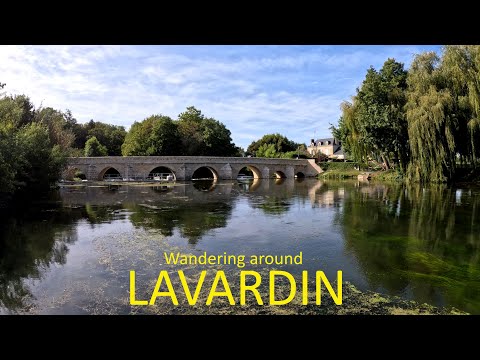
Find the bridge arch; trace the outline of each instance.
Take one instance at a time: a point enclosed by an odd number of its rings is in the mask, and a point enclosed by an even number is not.
[[[275,170],[275,174],[274,172],[276,178],[278,179],[283,178],[281,179],[286,178],[286,176],[284,172],[279,170],[277,170],[276,172]]]
[[[177,177],[174,170],[170,167],[162,165],[158,166],[156,166],[150,170],[147,174],[147,179],[151,180],[152,179],[158,174],[165,174],[169,173],[172,174],[173,178],[174,182],[175,181]],[[160,177],[163,177],[163,175],[160,175]]]
[[[196,168],[192,173],[192,179],[211,179],[215,180],[215,181],[219,179],[218,171],[214,168],[212,166],[204,165]]]
[[[79,167],[72,166],[67,168],[63,175],[63,177],[65,180],[72,181],[76,179],[74,178],[80,178],[81,180],[85,180],[86,178],[86,173]]]
[[[300,179],[301,179],[305,178],[305,174],[303,172],[299,171],[297,173],[296,171],[295,178]]]
[[[102,180],[111,179],[123,179],[123,176],[120,171],[116,168],[112,166],[108,166],[104,168],[98,173],[98,174],[97,180],[104,181]]]
[[[246,168],[253,173],[253,177],[254,179],[258,179],[262,178],[262,173],[260,169],[252,165],[245,165],[236,173],[238,174],[231,174],[238,176],[243,169]]]

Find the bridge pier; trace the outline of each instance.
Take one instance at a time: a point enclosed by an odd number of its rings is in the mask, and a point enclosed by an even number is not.
[[[291,179],[293,179],[295,176],[295,170],[293,166],[286,166],[284,174],[285,174],[286,178]]]

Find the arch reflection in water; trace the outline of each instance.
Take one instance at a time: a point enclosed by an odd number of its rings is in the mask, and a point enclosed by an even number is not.
[[[253,192],[257,190],[260,186],[262,182],[262,179],[256,178],[255,178],[250,181],[241,181],[237,182],[238,187],[244,192]]]
[[[215,189],[217,182],[216,180],[197,180],[193,182],[193,184],[194,188],[200,191],[205,192],[213,191]]]

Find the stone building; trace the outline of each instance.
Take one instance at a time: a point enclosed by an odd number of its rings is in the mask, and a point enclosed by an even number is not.
[[[327,138],[323,139],[316,139],[318,140],[311,139],[310,145],[307,148],[308,153],[313,156],[318,156],[320,152],[325,155],[330,159],[334,160],[344,160],[345,158],[341,145],[340,141],[334,138]]]

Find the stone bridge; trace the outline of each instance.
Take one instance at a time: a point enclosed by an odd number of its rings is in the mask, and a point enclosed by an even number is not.
[[[111,156],[109,157],[81,157],[69,158],[67,167],[63,174],[64,179],[73,179],[75,172],[80,171],[89,180],[103,180],[109,174],[121,179],[145,180],[152,177],[154,173],[172,173],[175,180],[189,180],[200,177],[210,177],[216,179],[236,179],[241,169],[246,167],[253,172],[254,178],[268,178],[275,177],[279,178],[312,177],[324,171],[315,163],[315,159],[288,159],[266,158],[189,156],[134,156],[122,157]],[[198,174],[205,174],[207,170],[208,176]]]

